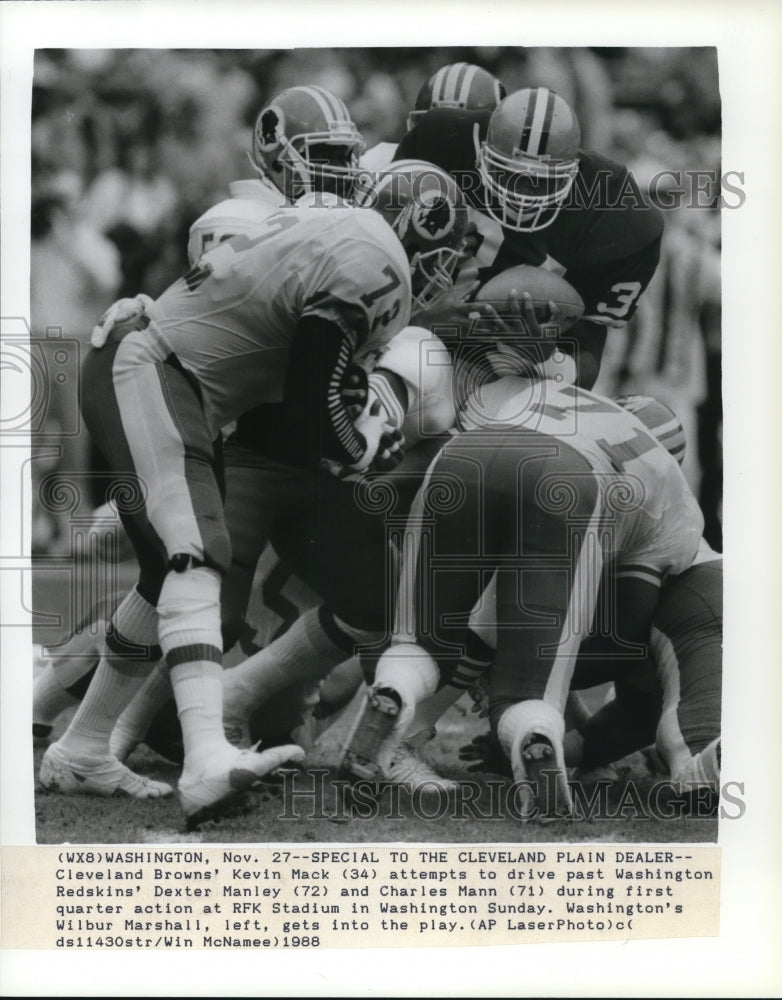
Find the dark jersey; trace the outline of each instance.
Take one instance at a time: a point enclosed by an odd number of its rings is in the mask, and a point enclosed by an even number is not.
[[[474,131],[483,141],[491,112],[473,112],[433,108],[404,136],[397,149],[394,159],[416,158],[434,163],[455,177],[472,208],[483,214],[477,224],[485,240],[477,256],[482,282],[508,268],[519,264],[544,265],[561,273],[580,294],[585,304],[584,318],[602,324],[621,325],[629,319],[658,265],[663,224],[662,213],[647,202],[628,169],[596,153],[579,151],[580,170],[569,196],[552,224],[535,233],[521,233],[505,228],[485,214],[485,193],[476,166]]]

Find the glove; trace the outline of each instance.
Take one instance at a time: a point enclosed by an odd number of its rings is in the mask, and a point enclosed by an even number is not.
[[[114,302],[98,321],[91,334],[91,343],[94,348],[99,349],[103,347],[113,329],[117,326],[139,318],[145,311],[147,307],[153,300],[148,296],[142,293],[133,298],[124,298]]]
[[[359,366],[351,364],[346,371],[341,388],[341,397],[351,419],[355,420],[360,415],[367,403],[368,381],[366,372]]]
[[[366,448],[363,457],[349,467],[355,472],[367,472],[371,467],[373,471],[388,471],[396,467],[404,456],[403,447],[404,438],[400,429],[394,425],[380,399],[370,386],[366,406],[354,423],[355,428],[363,437],[366,443]]]
[[[487,731],[474,737],[470,743],[459,748],[459,759],[467,764],[467,770],[471,772],[492,772],[505,777],[513,777],[510,762],[491,733]]]

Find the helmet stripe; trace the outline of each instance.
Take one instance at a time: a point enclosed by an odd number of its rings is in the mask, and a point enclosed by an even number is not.
[[[549,103],[553,103],[553,98],[548,88],[543,87],[537,89],[535,93],[535,102],[526,145],[522,146],[524,151],[532,155],[542,155],[548,138],[548,132],[544,133],[544,127],[546,120]]]
[[[437,71],[432,80],[432,94],[431,99],[432,105],[440,102],[443,98],[443,91],[445,87],[447,77],[452,67],[446,66]]]
[[[526,151],[528,147],[530,133],[537,97],[537,91],[529,91],[530,99],[527,104],[524,120],[522,124],[521,133],[519,144],[520,149]]]
[[[325,88],[319,87],[314,87],[322,96],[327,103],[333,107],[333,113],[332,117],[334,121],[338,121],[347,122],[351,121],[350,113],[344,101],[338,96]]]
[[[471,87],[475,76],[478,71],[478,67],[474,65],[464,64],[464,68],[457,91],[457,101],[462,104],[467,105]]]
[[[541,140],[539,148],[539,155],[544,155],[547,149],[547,145],[550,135],[553,116],[555,105],[555,93],[549,92],[544,120],[543,123]]]
[[[326,121],[334,121],[345,120],[345,117],[341,114],[338,105],[331,101],[332,96],[326,91],[319,87],[313,86],[305,86],[300,88],[302,92],[311,97],[317,104]]]
[[[450,66],[444,84],[441,100],[452,104],[457,101],[461,83],[467,68],[467,64],[463,63],[457,63]]]

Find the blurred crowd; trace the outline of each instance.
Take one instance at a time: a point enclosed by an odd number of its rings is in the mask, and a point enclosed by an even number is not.
[[[254,175],[247,156],[255,116],[265,100],[290,84],[320,84],[344,98],[369,147],[380,141],[398,141],[421,84],[442,65],[460,60],[478,63],[499,77],[509,93],[521,87],[545,85],[563,95],[581,121],[583,146],[629,165],[643,188],[662,171],[719,170],[721,117],[716,50],[672,48],[550,49],[464,47],[260,50],[38,50],[35,57],[32,110],[31,321],[38,348],[48,359],[63,343],[71,353],[84,354],[95,320],[115,298],[143,291],[154,297],[187,269],[186,248],[188,227],[207,207],[226,196],[229,181]],[[720,548],[721,459],[719,209],[716,199],[701,208],[683,206],[667,212],[663,260],[630,328],[611,332],[598,390],[608,392],[649,391],[675,407],[689,434],[688,475],[702,499],[710,542]],[[39,553],[68,553],[68,512],[41,501],[41,480],[91,467],[95,460],[85,433],[64,437],[59,457],[51,459],[51,448],[33,463],[34,494],[33,551]],[[76,381],[50,378],[45,429],[54,436],[76,403]]]

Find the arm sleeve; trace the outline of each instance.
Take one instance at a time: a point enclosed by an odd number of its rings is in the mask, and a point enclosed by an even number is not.
[[[334,323],[317,315],[307,315],[300,320],[291,348],[282,404],[282,420],[285,427],[291,463],[314,467],[322,457],[349,465],[360,459],[366,448],[366,442],[351,421],[341,395],[342,381],[354,353],[355,337]]]

